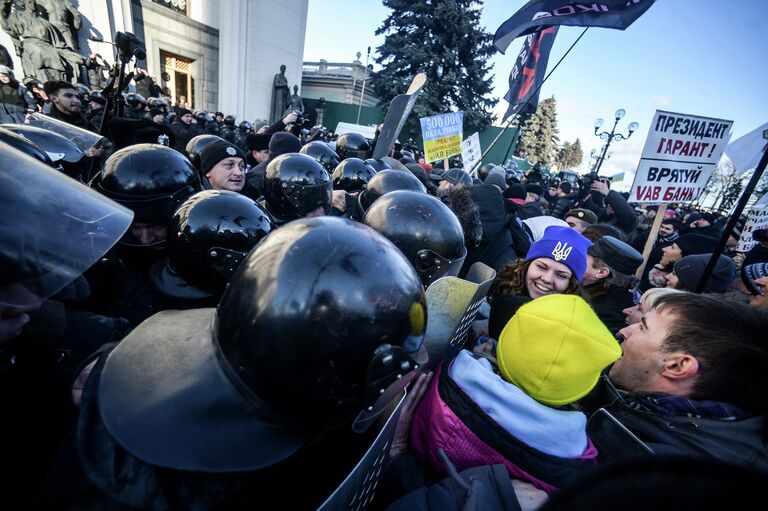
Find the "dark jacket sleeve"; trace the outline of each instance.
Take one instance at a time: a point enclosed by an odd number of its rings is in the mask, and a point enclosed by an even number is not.
[[[426,486],[412,492],[388,506],[387,511],[412,510],[431,510],[448,511],[468,509],[500,509],[517,511],[521,509],[509,477],[504,466],[499,464],[477,467],[465,470],[458,474],[460,481],[450,477],[430,486]]]
[[[286,127],[285,123],[283,123],[282,119],[280,119],[274,123],[267,128],[266,134],[272,134],[277,132],[284,131],[285,127]]]
[[[638,223],[637,215],[633,208],[629,205],[622,195],[617,192],[612,190],[608,194],[605,200],[607,204],[613,208],[617,220],[616,225],[628,234],[632,232]]]

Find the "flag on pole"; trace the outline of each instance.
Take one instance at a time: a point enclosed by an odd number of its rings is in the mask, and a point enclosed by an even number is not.
[[[572,26],[609,28],[623,30],[627,28],[653,5],[655,0],[602,0],[598,2],[582,2],[571,0],[531,0],[499,27],[494,36],[494,45],[500,52],[504,53],[513,39],[521,36],[531,34],[540,28],[561,25]]]
[[[724,150],[725,153],[730,159],[738,170],[744,172],[754,169],[757,165],[762,155],[768,148],[768,123],[766,123],[727,145]]]
[[[610,177],[610,181],[613,182],[620,182],[624,180],[625,173],[624,172],[620,172]]]
[[[504,120],[521,111],[526,104],[528,105],[523,113],[535,112],[538,102],[538,93],[539,87],[543,81],[550,53],[558,27],[541,28],[527,37],[509,77],[509,89],[504,98],[510,105],[504,116]]]

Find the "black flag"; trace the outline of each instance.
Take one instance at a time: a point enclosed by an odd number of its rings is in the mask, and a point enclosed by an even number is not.
[[[509,103],[509,107],[504,116],[504,120],[517,113],[527,104],[528,105],[523,113],[533,112],[537,108],[539,87],[543,81],[549,56],[558,27],[548,27],[550,28],[538,29],[535,33],[528,36],[522,48],[509,77],[509,90],[504,98]]]
[[[539,28],[558,25],[609,28],[623,30],[628,27],[647,10],[652,6],[655,0],[604,0],[597,2],[580,2],[572,0],[531,0],[498,28],[494,36],[494,45],[500,52],[504,53],[512,40],[520,36],[531,34]]]

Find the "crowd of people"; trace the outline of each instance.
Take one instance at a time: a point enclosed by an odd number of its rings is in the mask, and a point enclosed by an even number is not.
[[[124,94],[123,117],[105,117],[108,97],[58,80],[39,84],[40,97],[0,67],[5,116],[0,131],[2,197],[0,315],[0,375],[6,419],[1,422],[9,467],[7,498],[39,509],[317,509],[357,464],[395,406],[397,421],[370,507],[385,509],[559,509],[590,489],[592,473],[604,479],[648,466],[646,503],[654,493],[654,475],[680,465],[694,475],[679,487],[713,500],[727,494],[733,504],[748,502],[768,476],[767,401],[762,391],[768,382],[768,232],[754,231],[755,249],[736,253],[740,227],[733,231],[710,276],[704,274],[729,218],[683,204],[669,206],[647,257],[642,256],[658,207],[632,205],[601,176],[550,175],[538,165],[529,170],[487,163],[471,174],[459,160],[426,162],[416,147],[395,143],[381,159],[372,159],[382,126],[371,140],[358,133],[335,135],[321,126],[307,127],[299,111],[274,123],[241,121],[134,93]],[[448,320],[428,290],[446,276],[461,284],[477,263],[495,269],[495,278],[466,335],[449,358],[433,360],[423,344],[431,322]],[[20,128],[26,109],[38,109],[64,126],[107,135],[104,141],[65,159],[48,138]],[[631,495],[631,484],[618,482],[611,492]]]

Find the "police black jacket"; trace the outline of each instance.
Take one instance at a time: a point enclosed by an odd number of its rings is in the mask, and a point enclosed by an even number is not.
[[[198,125],[193,123],[188,125],[178,119],[171,126],[171,130],[176,138],[175,145],[172,147],[186,156],[186,146],[191,139],[198,135],[204,134],[204,130]]]

